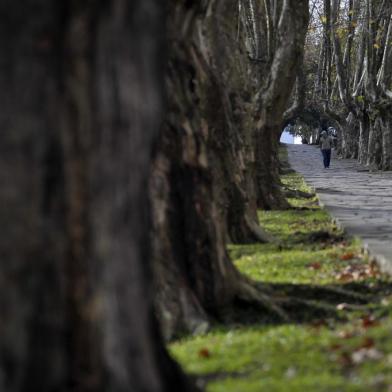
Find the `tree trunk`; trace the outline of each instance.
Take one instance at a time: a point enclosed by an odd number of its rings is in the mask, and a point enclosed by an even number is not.
[[[342,130],[342,145],[341,154],[342,158],[349,159],[356,159],[358,156],[358,143],[357,143],[359,132],[359,123],[354,114],[351,112],[343,125]]]
[[[358,154],[358,160],[361,164],[365,165],[367,162],[368,153],[369,131],[369,119],[366,113],[362,113],[362,115],[359,121],[360,127],[359,141]]]
[[[286,209],[290,207],[282,191],[280,181],[278,151],[278,142],[276,136],[278,126],[275,126],[270,128],[264,127],[260,132],[256,140],[257,170],[257,187],[258,195],[257,202],[258,208],[266,210],[277,209]]]
[[[309,16],[308,1],[304,0],[297,1],[289,0],[281,3],[282,7],[277,32],[277,43],[265,85],[260,94],[260,120],[258,126],[258,134],[256,139],[257,179],[258,204],[259,208],[287,208],[288,204],[279,187],[278,140],[283,124],[283,119],[298,72],[298,67],[302,65],[304,43]],[[292,34],[287,34],[288,30]]]
[[[223,93],[209,65],[209,41],[198,42],[203,31],[207,9],[193,4],[180,4],[172,1],[169,12],[173,16],[169,31],[170,51],[167,73],[167,87],[169,99],[168,115],[161,132],[152,173],[151,196],[154,208],[154,252],[158,315],[167,339],[185,331],[195,332],[206,329],[210,316],[217,317],[224,308],[232,303],[237,287],[238,273],[226,254],[226,228],[223,214],[218,204],[227,199],[224,188],[217,183],[216,166],[212,166],[212,152],[207,148],[212,146],[213,132],[223,132],[227,128]],[[178,41],[178,31],[186,32]],[[189,84],[189,75],[192,75],[192,85]],[[224,138],[220,147],[225,144]],[[198,7],[199,13],[194,12]]]
[[[1,117],[0,172],[3,185],[0,190],[0,199],[3,233],[0,244],[3,261],[0,271],[2,314],[0,341],[0,390],[9,392],[32,391],[170,391],[175,384],[180,390],[192,390],[184,376],[166,353],[153,315],[150,266],[148,193],[147,184],[152,143],[156,137],[162,110],[161,84],[162,52],[165,20],[162,7],[152,0],[134,1],[132,5],[115,0],[103,3],[71,2],[66,5],[46,0],[27,0],[22,3],[7,1],[0,4],[2,72],[0,82]]]
[[[248,280],[241,277],[226,253],[226,244],[229,239],[235,242],[251,242],[269,239],[258,225],[256,206],[256,195],[251,178],[254,155],[251,144],[255,121],[249,96],[246,97],[244,84],[252,89],[247,71],[249,61],[239,49],[235,36],[237,32],[236,16],[237,0],[208,3],[196,13],[194,4],[185,5],[172,2],[170,14],[176,16],[172,21],[169,37],[172,42],[167,73],[167,86],[169,98],[169,111],[157,148],[151,183],[151,197],[154,207],[154,246],[158,313],[166,338],[170,339],[178,333],[204,331],[208,326],[211,318],[221,318],[237,299],[247,295]],[[179,41],[177,32],[186,30],[186,34]],[[189,85],[189,74],[192,74],[192,86]],[[210,4],[210,14],[206,10]],[[187,30],[183,27],[186,20]]]
[[[392,170],[392,120],[390,116],[382,121],[382,170]]]
[[[382,168],[382,133],[383,129],[382,124],[382,118],[378,118],[370,123],[368,141],[368,147],[366,165],[372,170],[377,170]]]
[[[264,240],[265,233],[258,227],[255,179],[256,169],[254,140],[257,129],[259,102],[256,96],[268,75],[269,67],[252,63],[246,52],[247,28],[238,34],[237,16],[238,4],[236,0],[220,0],[201,4],[171,2],[170,54],[166,77],[169,100],[169,113],[163,127],[157,148],[151,183],[151,197],[154,207],[154,247],[158,314],[167,339],[185,331],[196,332],[207,329],[210,319],[223,319],[239,300],[260,305],[263,300],[253,284],[239,274],[227,255],[226,241],[245,242]],[[286,76],[293,85],[296,75],[291,58],[301,55],[301,43],[297,36],[294,42],[281,44],[295,47],[294,51],[280,49],[279,59],[291,61],[286,72],[294,71],[294,77]],[[262,143],[270,157],[275,158],[276,137],[266,138]],[[280,125],[288,98],[278,101],[281,109],[276,118],[270,113],[271,122]],[[306,18],[302,17],[297,23],[303,33],[306,26]],[[265,189],[276,186],[267,179],[263,184]],[[266,72],[252,75],[252,71],[260,69]],[[279,167],[276,159],[272,170],[277,171]],[[256,31],[254,39],[264,34]],[[269,301],[264,301],[265,309],[270,306]],[[258,56],[265,56],[264,52],[258,52]],[[177,31],[183,32],[180,38]]]
[[[206,91],[203,109],[206,119],[212,128],[208,145],[208,149],[214,176],[219,210],[225,223],[229,241],[236,243],[266,242],[272,239],[259,226],[257,214],[257,197],[255,183],[255,147],[254,140],[256,128],[256,111],[255,96],[263,80],[260,64],[249,59],[245,54],[247,41],[254,42],[257,51],[251,55],[251,59],[255,58],[259,61],[266,58],[266,53],[261,50],[266,35],[260,28],[260,21],[263,17],[261,6],[253,1],[243,4],[241,12],[245,14],[244,20],[252,26],[238,35],[235,14],[238,0],[218,1],[212,8],[212,15],[206,19],[206,30],[210,40],[209,49],[210,85],[205,86]],[[216,110],[218,104],[222,109]]]

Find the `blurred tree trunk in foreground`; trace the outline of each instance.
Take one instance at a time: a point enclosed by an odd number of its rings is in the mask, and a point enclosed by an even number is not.
[[[165,20],[162,2],[149,0],[127,2],[115,0],[105,2],[30,0],[17,2],[8,0],[0,3],[1,54],[0,99],[0,175],[1,179],[0,200],[2,222],[0,280],[1,321],[0,330],[0,390],[5,392],[36,391],[170,391],[174,385],[181,391],[188,390],[187,382],[165,351],[152,311],[149,234],[148,181],[151,147],[158,130],[162,111],[163,43]]]

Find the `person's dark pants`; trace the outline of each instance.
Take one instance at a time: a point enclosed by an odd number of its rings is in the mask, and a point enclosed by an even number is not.
[[[323,149],[321,150],[323,157],[323,159],[324,167],[327,168],[330,166],[331,154],[331,149]]]

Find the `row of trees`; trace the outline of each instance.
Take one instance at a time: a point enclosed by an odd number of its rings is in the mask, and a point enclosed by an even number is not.
[[[258,224],[257,208],[283,208],[287,206],[279,185],[277,147],[284,114],[299,67],[307,24],[308,6],[306,1],[274,1],[263,3],[252,0],[228,0],[189,6],[173,3],[170,10],[172,17],[169,31],[170,49],[166,83],[169,99],[168,114],[157,146],[151,183],[154,218],[154,245],[159,314],[165,335],[168,339],[179,332],[205,329],[211,317],[220,318],[239,300],[271,307],[272,303],[249,282],[238,274],[226,252],[226,242],[242,243],[271,240]],[[179,38],[178,31],[184,32]]]
[[[337,127],[340,132],[339,151],[344,158],[355,158],[372,169],[392,170],[391,110],[392,98],[392,2],[382,0],[315,0],[311,6],[312,19],[306,47],[306,61],[309,77],[307,83],[307,103]]]
[[[175,384],[182,392],[194,388],[166,353],[161,333],[167,339],[182,331],[203,330],[212,318],[219,318],[239,300],[284,315],[262,291],[239,274],[227,255],[225,243],[270,240],[257,223],[257,208],[285,207],[278,180],[277,145],[282,123],[301,107],[301,77],[299,73],[308,18],[307,0],[213,0],[193,1],[123,0],[55,2],[48,0],[1,1],[0,158],[0,200],[3,234],[1,238],[0,292],[2,316],[0,327],[0,390],[9,391],[170,391]],[[290,106],[289,101],[295,82],[297,87]]]

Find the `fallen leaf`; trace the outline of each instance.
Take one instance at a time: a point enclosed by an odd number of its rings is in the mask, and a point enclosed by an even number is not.
[[[347,253],[346,253],[340,256],[340,259],[344,261],[350,260],[354,258],[354,254],[353,252],[349,252]]]
[[[380,323],[376,320],[375,320],[373,316],[367,315],[361,318],[361,323],[362,327],[366,329],[380,325],[378,324]]]
[[[350,339],[354,337],[355,336],[354,332],[346,331],[340,331],[338,334],[338,336],[342,339]]]
[[[346,367],[351,366],[352,366],[353,362],[352,360],[352,356],[347,352],[342,352],[338,358],[338,362],[341,363],[339,364]]]
[[[343,346],[341,344],[335,343],[336,344],[332,344],[329,348],[330,351],[335,351],[340,350]]]
[[[314,320],[316,321],[312,322],[312,327],[317,328],[324,327],[322,326],[327,326],[327,322],[323,319],[318,319],[320,320]]]
[[[336,277],[339,281],[345,282],[349,282],[353,280],[353,275],[354,274],[345,272],[345,273],[338,274]]]
[[[211,356],[211,355],[210,351],[206,348],[202,348],[202,350],[201,348],[198,354],[200,358],[210,358]]]
[[[308,264],[308,268],[315,270],[317,270],[321,269],[322,265],[321,267],[321,263],[317,262],[313,262],[313,263]]]
[[[375,342],[372,338],[368,337],[365,337],[362,342],[360,347],[363,348],[367,348],[367,349],[371,348],[375,346]]]
[[[336,279],[342,281],[347,282],[354,281],[358,281],[366,279],[370,277],[372,278],[381,275],[377,265],[372,264],[352,263],[336,273]]]
[[[377,277],[381,275],[381,272],[378,263],[374,260],[372,260],[369,264],[369,275],[373,277]]]

